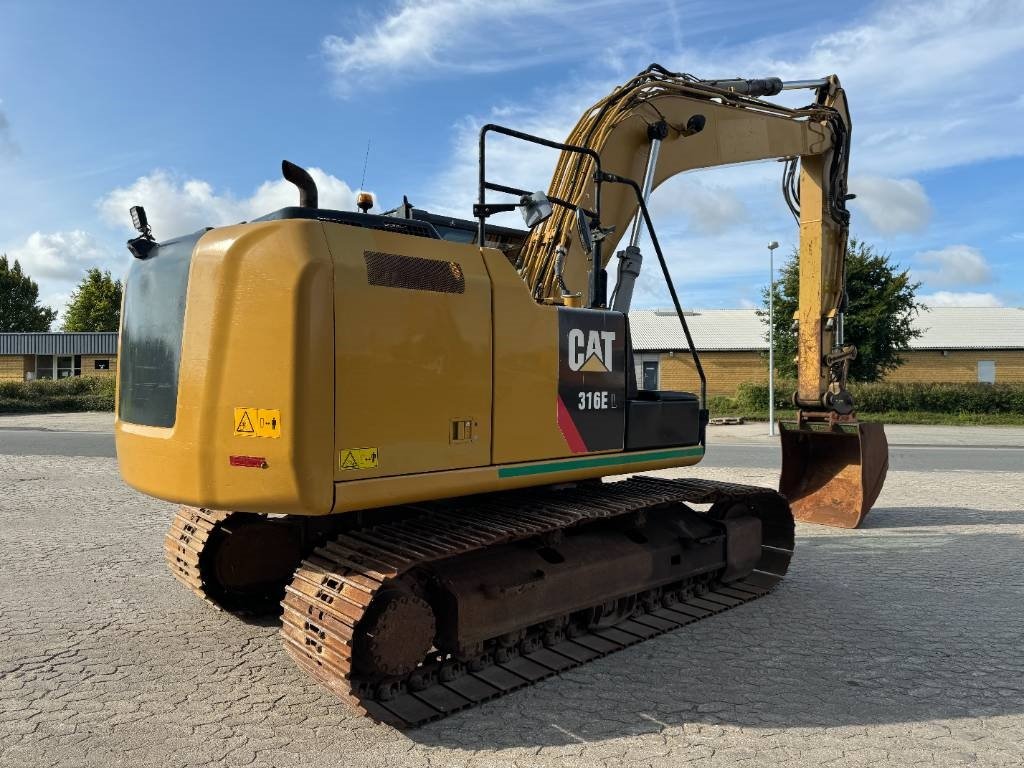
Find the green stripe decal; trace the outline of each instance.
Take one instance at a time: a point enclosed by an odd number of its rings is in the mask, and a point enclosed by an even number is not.
[[[607,455],[574,459],[561,460],[539,464],[521,466],[503,467],[498,469],[498,478],[510,478],[599,467],[627,466],[633,464],[692,457],[701,457],[704,453],[703,447],[696,446],[687,448],[671,449],[650,452]]]

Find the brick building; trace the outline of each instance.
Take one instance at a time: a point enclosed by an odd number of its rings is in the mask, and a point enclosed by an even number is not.
[[[115,374],[117,362],[117,332],[84,333],[44,332],[40,333],[0,333],[0,381],[15,381],[64,378],[72,376],[107,376]]]
[[[887,380],[906,382],[1024,382],[1024,308],[933,308],[920,314],[913,323],[923,332],[901,355],[905,363],[888,375]],[[707,376],[709,395],[734,395],[739,384],[748,381],[765,381],[767,377],[767,351],[766,328],[753,309],[716,309],[687,312],[687,320]],[[698,382],[685,339],[674,310],[640,310],[629,313],[638,380],[642,387],[696,391]]]

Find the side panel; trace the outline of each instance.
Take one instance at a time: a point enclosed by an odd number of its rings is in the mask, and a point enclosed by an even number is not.
[[[335,433],[334,474],[339,497],[345,495],[344,484],[364,479],[487,465],[491,459],[491,283],[478,247],[373,230],[324,224],[335,267]]]
[[[494,435],[493,464],[503,464],[568,456],[572,453],[558,425],[559,328],[557,307],[536,304],[520,276],[502,253],[491,249],[484,249],[483,253],[493,285],[494,346]]]
[[[192,255],[185,303],[176,406],[171,426],[149,426],[122,420],[119,406],[115,432],[121,474],[130,485],[150,495],[170,501],[223,509],[281,513],[324,514],[332,507],[333,347],[332,267],[320,222],[299,220],[231,226],[210,231],[200,238]],[[265,458],[265,468],[231,465],[230,456]],[[261,408],[275,424],[261,436],[255,434]],[[236,408],[257,421],[250,433]],[[125,358],[118,362],[124,376]]]

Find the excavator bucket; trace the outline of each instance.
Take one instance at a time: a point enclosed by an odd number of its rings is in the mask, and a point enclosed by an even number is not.
[[[888,444],[882,423],[855,423],[831,424],[779,422],[782,451],[782,468],[779,490],[789,501],[795,518],[802,521],[844,528],[858,528],[880,494],[888,469]]]

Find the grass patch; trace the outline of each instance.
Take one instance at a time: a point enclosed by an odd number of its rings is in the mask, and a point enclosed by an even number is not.
[[[1010,413],[999,414],[971,413],[964,412],[948,414],[914,411],[885,412],[881,413],[865,412],[858,410],[856,414],[859,421],[892,424],[962,426],[1002,425],[1007,426],[1024,426],[1024,414]],[[767,421],[769,416],[767,410],[736,408],[719,408],[712,406],[710,412],[712,418],[720,416],[737,416],[749,421]],[[796,420],[796,411],[791,409],[775,409],[775,420]]]
[[[900,424],[966,426],[987,425],[1005,425],[1024,426],[1024,384],[897,384],[873,383],[850,386],[857,406],[857,416],[860,421]],[[711,416],[738,416],[749,420],[768,421],[768,384],[741,384],[735,397],[712,397],[709,403]],[[776,385],[776,419],[788,420],[796,417],[790,398],[796,382],[782,381]]]
[[[0,382],[0,414],[63,412],[98,411],[114,411],[115,378],[111,376],[97,377],[81,376],[55,380],[43,380],[28,382]]]

